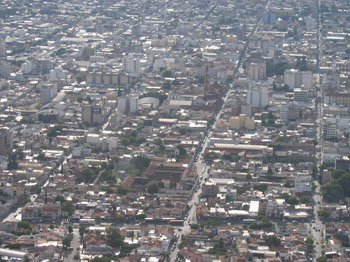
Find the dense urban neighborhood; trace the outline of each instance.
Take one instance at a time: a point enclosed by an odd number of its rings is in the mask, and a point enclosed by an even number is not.
[[[0,8],[0,261],[137,262],[350,262],[350,1],[308,0],[171,0],[1,0]]]

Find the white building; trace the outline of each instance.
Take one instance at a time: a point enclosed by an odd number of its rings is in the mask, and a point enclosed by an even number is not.
[[[250,201],[249,214],[252,217],[257,217],[259,212],[259,201]]]
[[[137,112],[138,108],[138,98],[136,97],[127,96],[125,97],[119,97],[118,100],[118,111],[125,114],[133,113]]]
[[[249,88],[248,92],[247,93],[247,103],[248,105],[252,105],[253,107],[262,108],[266,107],[269,103],[268,94],[268,89],[265,87],[259,88],[255,87],[253,88]]]
[[[250,79],[258,81],[259,80],[265,80],[266,78],[266,63],[264,62],[260,62],[262,63],[253,63],[249,64],[248,71],[248,75]]]
[[[293,69],[289,69],[291,70],[286,70],[284,73],[284,84],[290,86],[288,87],[292,89],[297,88],[304,86],[304,89],[308,90],[308,89],[312,88],[312,83],[313,75],[311,71],[301,71]]]
[[[132,76],[134,77],[138,77],[140,74],[140,57],[134,54],[128,54],[130,55],[126,55],[123,59],[123,69],[127,72]]]
[[[24,62],[21,66],[21,71],[25,74],[29,74],[34,69],[33,65],[31,61],[28,61]]]
[[[58,67],[53,70],[50,70],[50,75],[49,77],[51,81],[55,81],[60,80],[65,81],[67,80],[67,76],[68,72],[67,71],[62,69],[61,67]]]

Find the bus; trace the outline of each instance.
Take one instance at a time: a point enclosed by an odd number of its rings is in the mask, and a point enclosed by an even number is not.
[[[95,225],[95,219],[87,218],[85,219],[80,219],[79,222],[81,225]]]
[[[256,222],[256,220],[254,219],[243,219],[243,224],[252,224]]]

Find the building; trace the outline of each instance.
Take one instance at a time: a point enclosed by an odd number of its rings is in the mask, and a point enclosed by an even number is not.
[[[56,86],[52,84],[47,84],[49,85],[43,85],[41,88],[41,94],[40,92],[41,98],[41,102],[42,104],[46,104],[50,102],[55,96],[56,98],[57,92],[57,88]]]
[[[128,54],[130,55],[126,55],[123,59],[123,69],[127,72],[132,76],[134,77],[138,77],[140,73],[140,59],[138,55],[134,54]]]
[[[2,38],[0,38],[0,57],[5,57],[6,55],[6,43],[4,39]]]
[[[82,107],[82,122],[85,123],[92,123],[92,105],[86,102],[84,102],[81,107]]]
[[[235,116],[230,118],[229,121],[229,126],[231,129],[238,130],[245,128],[249,130],[251,130],[255,129],[255,124],[254,119],[247,116],[243,114],[240,114],[240,116]]]
[[[62,216],[60,203],[56,203],[57,204],[32,205],[28,206],[27,206],[22,209],[22,220],[25,221],[37,221],[41,219],[43,220],[50,221],[55,221],[57,220]]]
[[[2,155],[4,156],[8,154],[9,150],[11,150],[13,145],[12,138],[12,133],[10,129],[6,127],[1,127],[0,130],[0,155]]]
[[[288,87],[292,89],[297,88],[304,87],[304,89],[308,90],[312,87],[312,83],[313,75],[311,71],[301,71],[293,69],[289,69],[291,70],[286,70],[284,73],[284,84],[289,86]]]
[[[102,106],[98,104],[95,105],[84,102],[82,105],[82,122],[85,123],[92,124],[90,123],[96,124],[100,124],[103,122],[104,116],[102,109]]]
[[[328,139],[334,138],[337,137],[337,128],[336,119],[330,119],[326,118],[328,119],[324,119],[323,124],[323,138]]]
[[[265,80],[266,78],[266,64],[265,62],[262,62],[258,63],[250,63],[248,67],[248,76],[253,80],[257,80],[255,81],[261,80]]]
[[[299,119],[300,117],[300,110],[299,106],[295,103],[287,103],[285,102],[281,104],[280,111],[280,119],[282,123],[288,123],[288,121],[295,121]]]
[[[118,100],[118,111],[125,114],[133,113],[137,112],[138,108],[138,98],[136,97],[127,96],[125,97],[119,97]]]
[[[257,217],[259,212],[259,208],[260,202],[258,201],[250,201],[249,211],[249,215],[252,217]]]
[[[52,81],[56,81],[58,80],[65,81],[67,80],[67,76],[68,72],[67,71],[62,69],[61,67],[59,67],[55,68],[56,69],[50,71],[49,78]]]
[[[308,91],[304,89],[300,88],[294,88],[294,101],[296,101],[305,102],[308,98]]]
[[[253,107],[262,108],[266,107],[269,103],[268,94],[268,90],[266,87],[258,88],[260,87],[256,87],[252,88],[249,88],[248,92],[247,93],[247,103],[248,105],[252,105]]]
[[[280,109],[280,118],[281,122],[285,124],[286,123],[288,122],[288,118],[289,104],[284,102],[284,103],[281,104]]]
[[[312,190],[312,178],[310,174],[297,174],[295,178],[295,192],[298,194],[310,194]]]

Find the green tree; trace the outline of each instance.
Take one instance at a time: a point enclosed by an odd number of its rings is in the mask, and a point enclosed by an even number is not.
[[[30,222],[24,221],[19,221],[17,225],[18,228],[31,231],[32,229],[30,224],[28,223]]]
[[[80,224],[79,231],[80,236],[82,239],[86,231],[86,227],[81,225]]]
[[[336,184],[340,185],[342,187],[345,197],[349,197],[350,195],[350,173],[344,173],[337,179],[336,180]]]
[[[179,151],[179,156],[182,156],[183,157],[187,155],[186,149],[183,147],[185,146],[179,145],[178,144],[177,148]]]
[[[61,195],[57,195],[54,200],[54,202],[59,202],[63,203],[65,200],[65,198]]]
[[[329,202],[337,202],[342,199],[344,198],[344,192],[342,186],[341,186],[338,184],[329,184],[331,185],[326,185],[322,186],[321,191],[324,201]]]
[[[71,234],[73,233],[73,229],[72,225],[68,225],[68,229],[67,227],[69,234]]]
[[[109,227],[107,231],[107,236],[106,234],[107,239],[107,242],[111,247],[116,248],[120,248],[123,244],[123,238],[120,234],[120,232],[118,228],[114,227]]]
[[[322,218],[329,218],[330,214],[331,214],[330,211],[326,210],[318,210],[318,216]]]
[[[70,247],[72,238],[70,235],[68,235],[64,237],[62,241],[63,248],[64,247]]]
[[[152,194],[158,193],[159,190],[157,184],[153,183],[151,185],[150,183],[147,187],[147,192],[151,194]]]
[[[151,162],[151,160],[146,157],[142,156],[138,156],[133,158],[132,158],[130,162],[133,166],[140,170],[143,170],[147,168]]]
[[[307,250],[307,251],[309,254],[312,253],[312,252],[314,248],[314,242],[313,238],[309,237],[308,237],[305,242]]]
[[[273,235],[269,235],[271,236],[266,236],[265,235],[264,240],[266,244],[267,245],[271,248],[272,247],[279,247],[281,243],[281,240],[277,237]]]
[[[332,178],[336,180],[342,176],[343,175],[347,173],[347,171],[341,169],[337,169],[333,171],[332,174]]]

